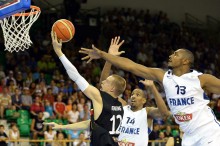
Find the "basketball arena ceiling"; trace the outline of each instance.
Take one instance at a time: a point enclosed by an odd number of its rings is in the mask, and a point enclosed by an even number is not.
[[[43,10],[56,10],[56,8],[57,8],[61,5],[59,4],[63,4],[63,0],[32,0],[33,4],[40,7],[42,11]]]

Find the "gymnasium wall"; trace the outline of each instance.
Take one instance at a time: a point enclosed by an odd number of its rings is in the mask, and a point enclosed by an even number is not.
[[[167,12],[168,16],[173,20],[177,22],[184,20],[184,15],[186,12],[191,14],[201,20],[205,21],[206,17],[206,15],[210,15],[220,20],[220,0],[87,0],[87,4],[82,4],[82,8],[88,8],[102,7],[104,9],[109,9],[113,7],[130,7],[140,9],[149,9],[153,12],[160,10]]]

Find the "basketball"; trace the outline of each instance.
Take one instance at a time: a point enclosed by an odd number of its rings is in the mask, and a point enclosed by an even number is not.
[[[70,21],[66,19],[60,19],[58,20],[54,23],[52,27],[52,31],[56,32],[57,38],[62,40],[62,42],[66,42],[70,41],[73,37],[75,33],[75,28],[71,21]]]

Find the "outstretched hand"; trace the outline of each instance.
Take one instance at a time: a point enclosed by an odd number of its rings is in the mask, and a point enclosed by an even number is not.
[[[60,125],[54,122],[50,122],[48,123],[44,122],[43,124],[45,125],[52,126],[52,129],[57,130],[61,129],[62,127],[62,125]]]
[[[92,44],[92,49],[84,48],[80,48],[82,49],[78,52],[80,53],[88,55],[84,57],[83,56],[82,60],[88,60],[87,63],[91,62],[93,59],[97,59],[101,58],[99,54],[100,54],[101,51],[93,45]],[[121,46],[124,42],[124,41],[123,39],[120,43],[120,38],[119,36],[114,38],[111,41],[110,47],[109,48],[108,53],[114,55],[119,56],[123,53],[125,53],[125,51],[121,51],[119,52],[120,45]]]
[[[61,47],[62,49],[62,40],[60,40],[62,39],[58,40],[57,35],[55,32],[51,31],[52,44],[54,49],[54,50],[58,56],[61,56],[62,54]]]
[[[62,39],[58,40],[57,35],[55,32],[51,31],[52,44],[55,50],[56,49],[61,49],[62,47],[62,40],[60,40]]]
[[[149,80],[145,79],[146,80],[140,80],[139,82],[143,84],[145,86],[151,87],[154,86],[154,81],[153,80]]]
[[[125,51],[121,51],[119,52],[120,45],[121,46],[124,42],[124,40],[122,40],[119,44],[120,38],[120,36],[114,38],[112,38],[111,43],[109,48],[108,53],[114,55],[119,56],[123,53],[125,53]]]
[[[82,49],[78,52],[80,53],[88,55],[87,56],[82,58],[82,60],[87,60],[88,59],[87,63],[91,62],[93,59],[97,59],[101,58],[99,55],[100,50],[98,49],[93,45],[92,44],[92,49],[84,48],[80,48]]]

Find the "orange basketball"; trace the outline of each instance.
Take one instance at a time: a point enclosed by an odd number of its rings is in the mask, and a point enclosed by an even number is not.
[[[75,33],[75,28],[71,21],[70,21],[66,19],[60,19],[58,20],[53,24],[52,29],[55,33],[56,31],[57,37],[57,38],[62,40],[62,42],[66,42],[70,41],[73,37]]]

